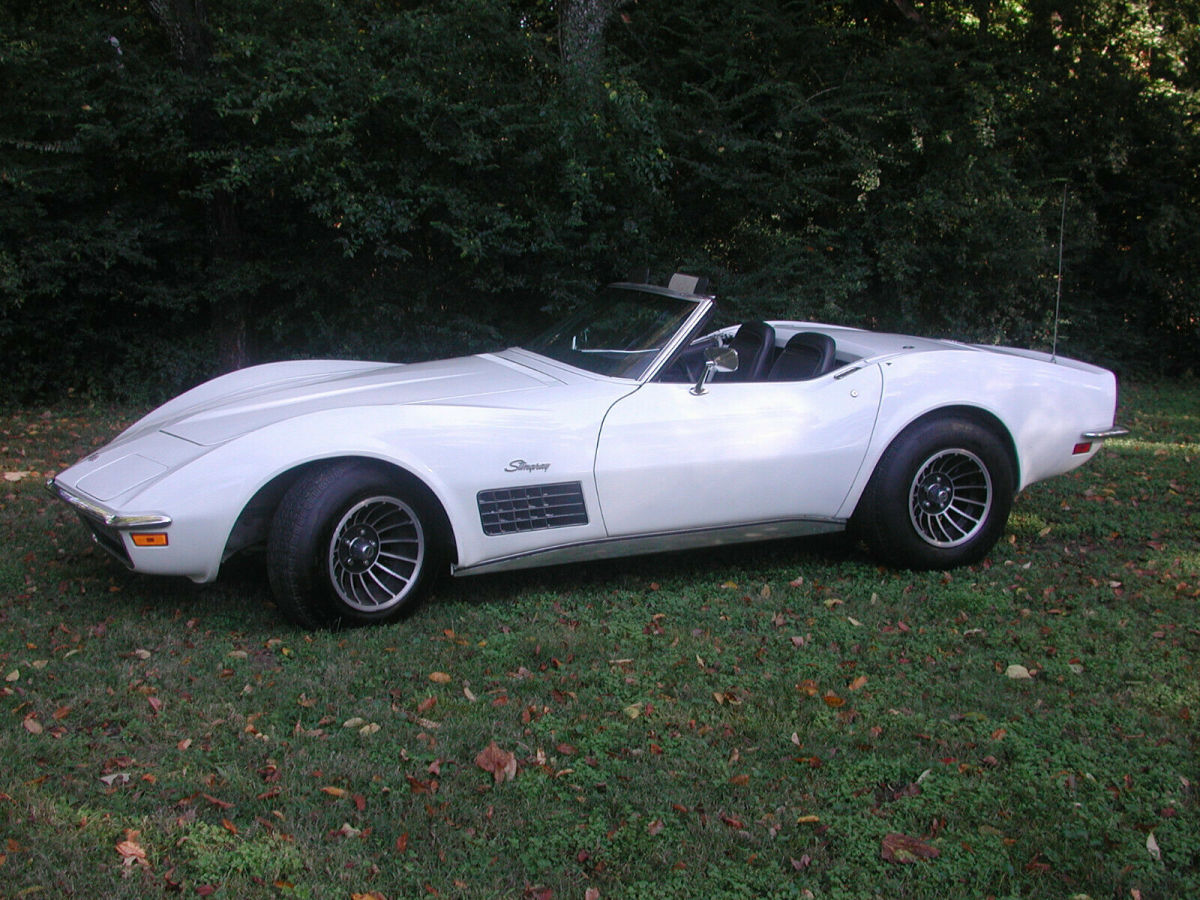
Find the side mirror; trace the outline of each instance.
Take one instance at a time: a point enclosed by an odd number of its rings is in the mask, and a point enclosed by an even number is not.
[[[694,395],[702,395],[707,392],[706,385],[714,372],[727,373],[737,370],[739,363],[737,351],[731,348],[717,347],[710,347],[705,352],[705,366],[696,383],[689,391]]]

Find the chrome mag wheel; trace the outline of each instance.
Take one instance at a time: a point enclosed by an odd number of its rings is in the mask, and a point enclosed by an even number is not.
[[[381,613],[404,602],[419,577],[426,554],[426,536],[419,517],[412,507],[396,497],[380,495],[363,499],[348,509],[334,528],[330,539],[328,560],[330,581],[340,598],[352,609],[365,613]]]
[[[909,513],[911,522],[918,536],[930,545],[940,548],[953,548],[968,543],[984,528],[993,505],[994,489],[987,465],[974,453],[964,449],[945,449],[929,457],[917,470],[909,488]]]

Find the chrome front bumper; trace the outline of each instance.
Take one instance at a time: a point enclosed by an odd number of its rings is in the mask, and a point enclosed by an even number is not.
[[[93,501],[86,499],[57,483],[53,476],[45,482],[48,491],[75,509],[78,513],[107,527],[121,531],[151,528],[161,528],[169,526],[172,521],[170,516],[159,514],[118,514]]]

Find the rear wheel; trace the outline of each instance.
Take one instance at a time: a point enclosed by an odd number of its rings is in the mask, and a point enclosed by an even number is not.
[[[993,432],[972,421],[955,417],[920,421],[899,435],[881,458],[855,513],[855,526],[875,555],[892,564],[915,569],[943,569],[976,562],[985,557],[1005,528],[1015,489],[1013,466],[1006,448]]]
[[[423,599],[445,562],[444,541],[436,505],[423,490],[368,462],[351,460],[321,468],[297,481],[283,498],[273,520],[268,546],[268,570],[277,605],[289,621],[306,628],[330,627],[387,622],[408,613]]]

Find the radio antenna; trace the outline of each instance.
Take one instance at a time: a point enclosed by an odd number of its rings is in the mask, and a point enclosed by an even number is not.
[[[1060,235],[1056,300],[1053,327],[1051,362],[1057,363],[1056,354],[1062,290],[1065,223],[1065,216],[1067,200],[1067,186],[1064,185],[1060,223]]]

